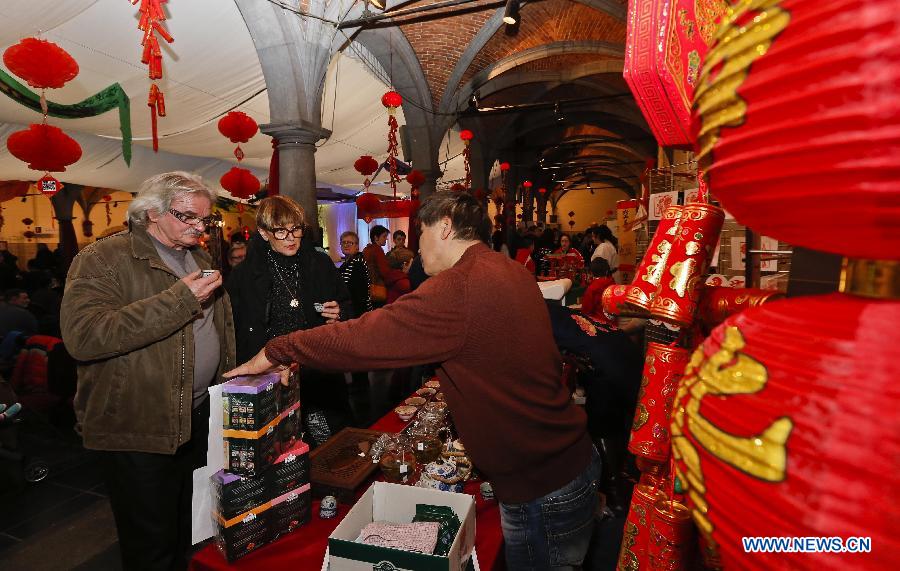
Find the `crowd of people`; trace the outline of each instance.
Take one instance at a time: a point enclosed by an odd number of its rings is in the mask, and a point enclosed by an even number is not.
[[[551,255],[581,267],[587,259],[598,278],[596,290],[614,282],[615,239],[605,226],[590,229],[584,240],[547,229],[521,233],[532,264],[491,250],[491,226],[484,207],[467,193],[437,193],[424,201],[419,214],[420,250],[406,248],[406,233],[375,225],[363,250],[357,233],[341,233],[339,245],[343,260],[338,267],[317,244],[302,208],[290,198],[275,196],[259,202],[253,235],[233,236],[220,272],[200,245],[217,193],[195,175],[175,171],[147,179],[129,206],[129,229],[83,248],[71,265],[61,306],[61,337],[80,365],[74,407],[84,446],[99,452],[115,518],[125,567],[179,568],[186,566],[189,542],[191,472],[205,462],[210,385],[230,376],[279,371],[284,383],[300,382],[305,440],[317,447],[346,425],[369,426],[374,410],[353,406],[353,394],[365,393],[377,378],[402,380],[400,396],[423,379],[422,367],[438,375],[458,431],[477,466],[492,483],[500,504],[507,559],[512,568],[547,568],[577,564],[584,556],[595,512],[601,463],[583,413],[560,380],[561,364],[554,324],[534,279]],[[550,529],[540,513],[567,497],[563,527]],[[585,314],[600,324],[595,305]]]

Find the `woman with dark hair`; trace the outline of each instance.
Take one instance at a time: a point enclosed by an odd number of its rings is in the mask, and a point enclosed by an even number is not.
[[[585,264],[582,256],[577,249],[573,248],[571,239],[567,234],[561,234],[559,242],[559,248],[554,251],[555,254],[560,256],[560,265],[573,269],[580,270]]]
[[[370,231],[371,242],[364,248],[363,253],[369,272],[373,306],[378,307],[384,304],[387,298],[387,289],[385,283],[385,277],[391,271],[384,249],[390,231],[385,226],[375,225]]]
[[[233,270],[225,285],[232,302],[238,360],[252,358],[270,339],[299,330],[309,329],[352,318],[353,311],[347,287],[329,256],[313,249],[300,247],[304,230],[305,214],[301,206],[287,197],[273,196],[260,202],[256,217],[257,231],[250,239],[245,260]],[[320,444],[349,423],[351,416],[346,385],[342,376],[304,369],[301,373],[300,389],[304,424],[313,444]]]
[[[618,241],[608,226],[604,224],[593,228],[593,242],[596,246],[591,256],[591,261],[601,256],[608,264],[611,272],[616,284],[621,282],[621,275],[618,271],[619,260],[618,251]]]

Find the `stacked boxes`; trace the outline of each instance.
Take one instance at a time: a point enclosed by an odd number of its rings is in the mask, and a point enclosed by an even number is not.
[[[282,386],[277,374],[236,378],[223,385],[223,430],[226,468],[211,477],[215,503],[216,543],[226,559],[230,562],[276,539],[309,521],[311,500],[309,481],[309,447],[300,438],[300,405],[295,381],[290,388]]]

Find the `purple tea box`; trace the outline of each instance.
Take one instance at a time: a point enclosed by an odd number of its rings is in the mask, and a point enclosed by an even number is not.
[[[310,471],[309,446],[302,441],[298,441],[293,447],[279,456],[265,474],[268,484],[267,488],[271,497],[278,497],[310,482]]]
[[[279,376],[276,372],[271,374],[239,377],[230,380],[223,384],[222,392],[223,414],[223,428],[227,430],[258,431],[272,422],[278,415],[278,392]]]
[[[268,502],[272,496],[269,490],[268,482],[265,476],[245,477],[221,470],[210,477],[214,498],[215,511],[226,519],[230,519]]]
[[[310,484],[308,483],[271,500],[269,514],[269,523],[272,541],[286,534],[309,522],[311,517],[311,497]]]

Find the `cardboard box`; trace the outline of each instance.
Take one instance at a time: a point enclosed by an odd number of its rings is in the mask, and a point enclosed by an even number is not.
[[[464,571],[471,559],[475,540],[475,503],[472,496],[376,481],[361,497],[330,536],[328,541],[329,567],[330,571],[370,571],[378,564],[386,562],[384,567],[400,570],[431,571]],[[444,557],[362,544],[355,541],[365,525],[374,521],[384,521],[396,523],[410,523],[416,512],[416,504],[425,504],[449,506],[460,519],[461,525],[448,555]]]
[[[308,483],[271,500],[271,507],[269,511],[269,524],[271,535],[273,541],[309,522],[311,515],[311,496],[310,485]]]
[[[227,430],[258,431],[272,422],[278,415],[278,392],[276,388],[279,383],[279,377],[277,373],[272,373],[267,375],[259,375],[239,377],[230,380],[223,384],[222,392],[223,412],[223,428]]]
[[[265,504],[232,518],[226,518],[218,514],[214,514],[216,531],[216,545],[225,558],[231,562],[270,542],[272,538],[270,527],[270,503],[266,502]]]
[[[278,452],[282,453],[293,448],[300,441],[301,429],[301,424],[300,403],[295,403],[279,414],[278,437]]]
[[[264,476],[268,482],[269,498],[278,497],[309,483],[310,473],[309,446],[300,440],[290,449],[281,454],[267,471]]]
[[[279,418],[277,416],[270,424],[255,432],[238,430],[223,430],[225,465],[227,471],[243,476],[257,476],[263,473],[277,458],[278,431]]]
[[[214,499],[214,510],[226,519],[230,519],[268,502],[273,497],[265,477],[244,477],[221,470],[210,477]]]

